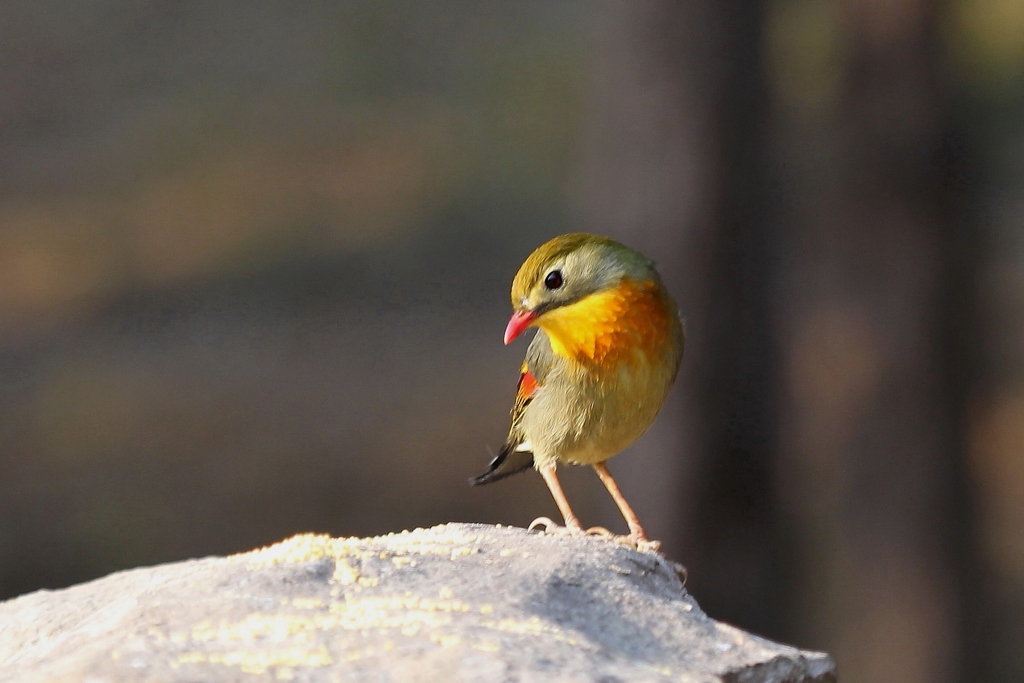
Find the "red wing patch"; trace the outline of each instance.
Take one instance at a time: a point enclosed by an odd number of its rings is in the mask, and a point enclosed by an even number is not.
[[[517,388],[517,402],[531,398],[538,388],[538,383],[534,376],[527,370],[524,370],[520,377]]]
[[[526,369],[525,363],[517,386],[517,391],[514,405],[511,412],[513,429],[519,422],[527,406],[538,389],[539,385],[533,374]]]

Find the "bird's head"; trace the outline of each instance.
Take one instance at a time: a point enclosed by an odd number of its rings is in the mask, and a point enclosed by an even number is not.
[[[573,233],[556,237],[537,248],[521,266],[513,281],[511,296],[514,312],[505,331],[504,343],[508,344],[549,312],[575,303],[591,295],[619,285],[625,277],[639,282],[660,281],[651,261],[638,252],[609,238],[583,233]]]

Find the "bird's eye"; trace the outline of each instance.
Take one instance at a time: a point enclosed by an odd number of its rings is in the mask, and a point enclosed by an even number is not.
[[[544,282],[546,289],[553,290],[560,288],[563,283],[563,278],[561,272],[558,270],[552,270],[545,278]]]

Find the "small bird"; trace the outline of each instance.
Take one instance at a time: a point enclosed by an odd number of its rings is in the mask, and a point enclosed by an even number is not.
[[[522,265],[512,283],[511,298],[514,311],[503,336],[506,345],[532,326],[538,328],[522,366],[507,441],[484,473],[469,481],[473,486],[494,482],[534,466],[542,475],[564,519],[564,532],[585,533],[571,509],[555,474],[558,462],[592,466],[614,500],[631,530],[627,540],[637,548],[657,548],[660,544],[650,540],[608,470],[605,462],[637,440],[653,423],[676,376],[683,354],[684,334],[676,303],[662,282],[652,260],[613,239],[584,233],[575,233],[558,236],[537,248]],[[551,531],[563,529],[547,518],[538,518],[529,528],[542,525]],[[586,532],[610,534],[602,528]]]

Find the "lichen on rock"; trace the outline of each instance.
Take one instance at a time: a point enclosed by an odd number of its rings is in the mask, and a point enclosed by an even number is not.
[[[224,558],[209,558],[128,571],[60,591],[42,591],[0,604],[0,679],[14,683],[93,680],[100,681],[372,680],[415,681],[585,680],[706,681],[834,681],[834,667],[829,656],[776,644],[708,618],[685,590],[675,565],[654,553],[642,553],[602,538],[537,535],[515,527],[451,524],[369,538],[335,538],[321,534],[301,534],[265,548]]]

